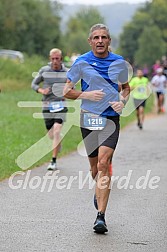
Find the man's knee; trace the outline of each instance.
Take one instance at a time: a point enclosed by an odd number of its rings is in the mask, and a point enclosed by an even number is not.
[[[98,167],[98,171],[103,173],[104,174],[108,174],[109,169],[108,168],[110,163],[110,159],[103,159],[99,160],[97,167]]]
[[[55,136],[56,135],[60,135],[61,129],[62,126],[59,124],[55,123],[53,126],[53,135]]]

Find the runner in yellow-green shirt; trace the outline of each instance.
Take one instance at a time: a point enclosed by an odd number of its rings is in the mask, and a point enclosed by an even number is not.
[[[144,116],[144,109],[146,104],[146,100],[148,97],[148,86],[149,82],[148,78],[144,77],[141,69],[138,69],[136,75],[136,77],[133,77],[129,84],[131,88],[132,93],[131,93],[134,100],[134,104],[136,109],[136,113],[137,119],[138,120],[137,124],[140,130],[141,129],[143,128]]]

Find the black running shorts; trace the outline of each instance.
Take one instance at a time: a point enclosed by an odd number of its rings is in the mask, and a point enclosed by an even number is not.
[[[48,110],[43,110],[43,115],[45,123],[46,129],[49,130],[51,129],[54,124],[55,123],[64,124],[62,123],[66,121],[66,114],[67,110],[66,108],[60,112],[51,112]]]
[[[138,99],[134,99],[134,104],[136,109],[139,109],[139,107],[145,107],[146,103],[146,100]]]
[[[88,129],[83,127],[83,113],[81,113],[80,121],[81,131],[85,146],[87,153],[88,156],[90,157],[94,157],[98,156],[98,150],[99,146],[106,146],[115,150],[118,141],[119,135],[120,126],[119,121],[119,116],[108,116],[107,119],[106,126],[101,130],[90,130]]]

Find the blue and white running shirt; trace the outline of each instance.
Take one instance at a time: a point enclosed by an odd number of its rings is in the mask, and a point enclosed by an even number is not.
[[[119,116],[110,106],[109,102],[115,101],[119,101],[118,80],[123,83],[127,82],[127,70],[125,62],[122,56],[110,52],[106,58],[99,58],[94,55],[92,51],[90,51],[80,56],[79,56],[70,69],[67,73],[67,77],[72,83],[76,84],[81,79],[81,87],[82,91],[86,91],[101,90],[105,93],[105,95],[102,100],[98,101],[91,101],[86,99],[82,99],[81,109],[86,110],[93,113],[105,116]]]

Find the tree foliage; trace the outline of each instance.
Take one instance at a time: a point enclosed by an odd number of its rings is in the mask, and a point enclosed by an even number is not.
[[[71,52],[79,53],[83,53],[91,49],[87,41],[88,35],[88,34],[90,27],[96,23],[105,23],[103,18],[95,7],[81,7],[81,8],[76,14],[76,15],[70,18],[67,25],[67,30],[65,34],[64,35],[64,43],[66,48],[70,48],[70,51],[66,52],[68,53],[73,53]]]
[[[158,58],[159,60],[160,55],[165,55],[165,43],[163,39],[162,40],[162,35],[160,30],[156,25],[149,27],[146,26],[143,31],[138,41],[138,45],[139,45],[138,49],[134,55],[134,59],[136,64],[139,65],[143,65],[144,61],[145,62],[149,65],[151,66],[153,62],[155,62]],[[154,36],[152,39],[152,34],[154,34]]]
[[[58,0],[17,0],[13,1],[9,0],[0,0],[0,48],[7,49],[19,50],[28,54],[28,55],[37,54],[46,56],[51,48],[58,47],[65,53],[69,52],[70,54],[74,52],[78,53],[82,53],[90,49],[90,48],[87,42],[88,32],[91,26],[96,23],[104,23],[104,18],[99,13],[97,9],[93,7],[83,7],[77,12],[75,16],[72,16],[68,22],[67,31],[63,34],[60,28],[61,20],[60,13],[62,7]]]
[[[166,0],[152,0],[152,2],[147,2],[144,7],[140,8],[133,17],[131,22],[130,22],[125,26],[123,31],[120,37],[120,46],[119,50],[124,56],[124,57],[129,59],[133,63],[137,63],[141,65],[146,63],[146,64],[150,65],[154,63],[156,59],[160,59],[163,55],[167,54],[167,7]]]
[[[57,13],[53,13],[53,9],[50,0],[17,0],[13,1],[9,0],[0,0],[0,48],[19,50],[25,52],[29,54],[41,54],[45,55],[48,54],[48,50],[58,44],[60,39],[60,18]],[[56,2],[53,3],[57,6],[57,9],[60,8],[59,4]]]

